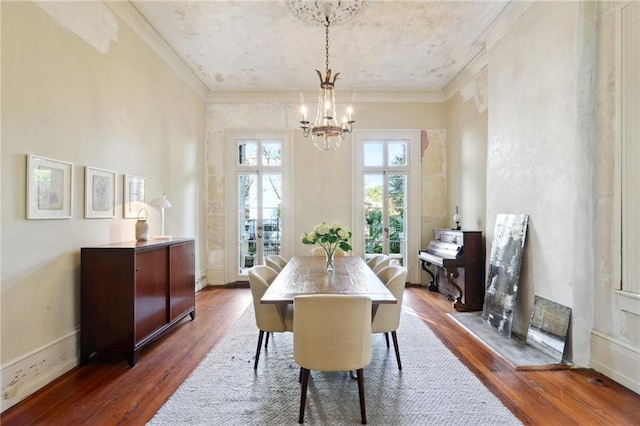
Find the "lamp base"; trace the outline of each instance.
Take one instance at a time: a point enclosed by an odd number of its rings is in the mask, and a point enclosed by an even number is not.
[[[154,236],[153,238],[155,239],[164,240],[168,240],[172,239],[172,236],[162,235],[158,236]]]

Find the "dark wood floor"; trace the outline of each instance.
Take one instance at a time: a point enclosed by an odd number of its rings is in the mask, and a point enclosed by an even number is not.
[[[137,365],[131,369],[123,358],[112,355],[95,355],[87,366],[76,368],[32,396],[3,413],[0,420],[3,426],[40,424],[45,425],[113,425],[117,424],[142,425],[147,422],[240,316],[251,301],[249,288],[207,288],[197,294],[197,316],[195,322],[185,321],[176,329],[142,351]],[[525,372],[515,371],[503,360],[459,327],[446,313],[451,312],[451,305],[444,297],[420,287],[408,287],[404,304],[411,308],[427,323],[450,350],[526,425],[640,425],[640,396],[591,370],[529,371]]]

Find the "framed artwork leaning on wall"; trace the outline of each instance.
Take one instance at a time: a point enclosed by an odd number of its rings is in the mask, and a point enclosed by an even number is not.
[[[73,181],[73,164],[68,162],[43,157],[35,155],[27,155],[27,198],[26,215],[27,219],[67,219],[72,217],[73,199],[72,195]]]

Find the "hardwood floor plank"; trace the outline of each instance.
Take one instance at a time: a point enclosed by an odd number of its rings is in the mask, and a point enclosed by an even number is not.
[[[86,366],[75,368],[27,399],[2,413],[0,420],[3,426],[19,425],[84,424],[107,425],[144,425],[165,402],[233,325],[251,302],[251,295],[248,288],[209,287],[196,295],[196,321],[185,320],[178,327],[143,350],[135,367],[131,368],[120,354],[96,354]],[[524,424],[531,425],[635,425],[640,424],[640,396],[592,370],[581,369],[553,371],[516,371],[504,360],[471,335],[446,314],[452,311],[451,303],[444,296],[416,286],[406,288],[404,305],[426,323],[457,358],[461,360]],[[603,387],[593,383],[593,378],[602,380]],[[402,325],[397,333],[402,333]]]

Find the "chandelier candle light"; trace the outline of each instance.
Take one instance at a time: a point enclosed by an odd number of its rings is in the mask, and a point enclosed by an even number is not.
[[[309,233],[303,233],[301,237],[301,242],[307,245],[313,245],[318,244],[324,249],[326,257],[326,269],[329,273],[334,270],[334,256],[335,252],[338,247],[345,252],[350,252],[352,248],[348,241],[351,237],[352,233],[349,228],[343,228],[339,222],[334,221],[330,227],[326,222],[322,222],[314,227],[313,231]]]
[[[343,116],[341,125],[336,121],[335,83],[340,73],[335,73],[332,79],[332,72],[329,66],[329,28],[331,23],[329,17],[331,13],[330,7],[332,3],[328,2],[324,11],[325,22],[324,22],[326,37],[325,54],[326,52],[325,73],[324,77],[318,69],[316,71],[320,80],[320,90],[318,103],[318,107],[314,124],[307,120],[307,108],[303,105],[301,109],[302,117],[300,123],[305,137],[311,136],[314,144],[318,149],[325,150],[333,150],[338,148],[344,139],[346,134],[352,132],[352,126],[355,121],[352,116],[353,110],[350,105],[347,109],[347,115]]]

